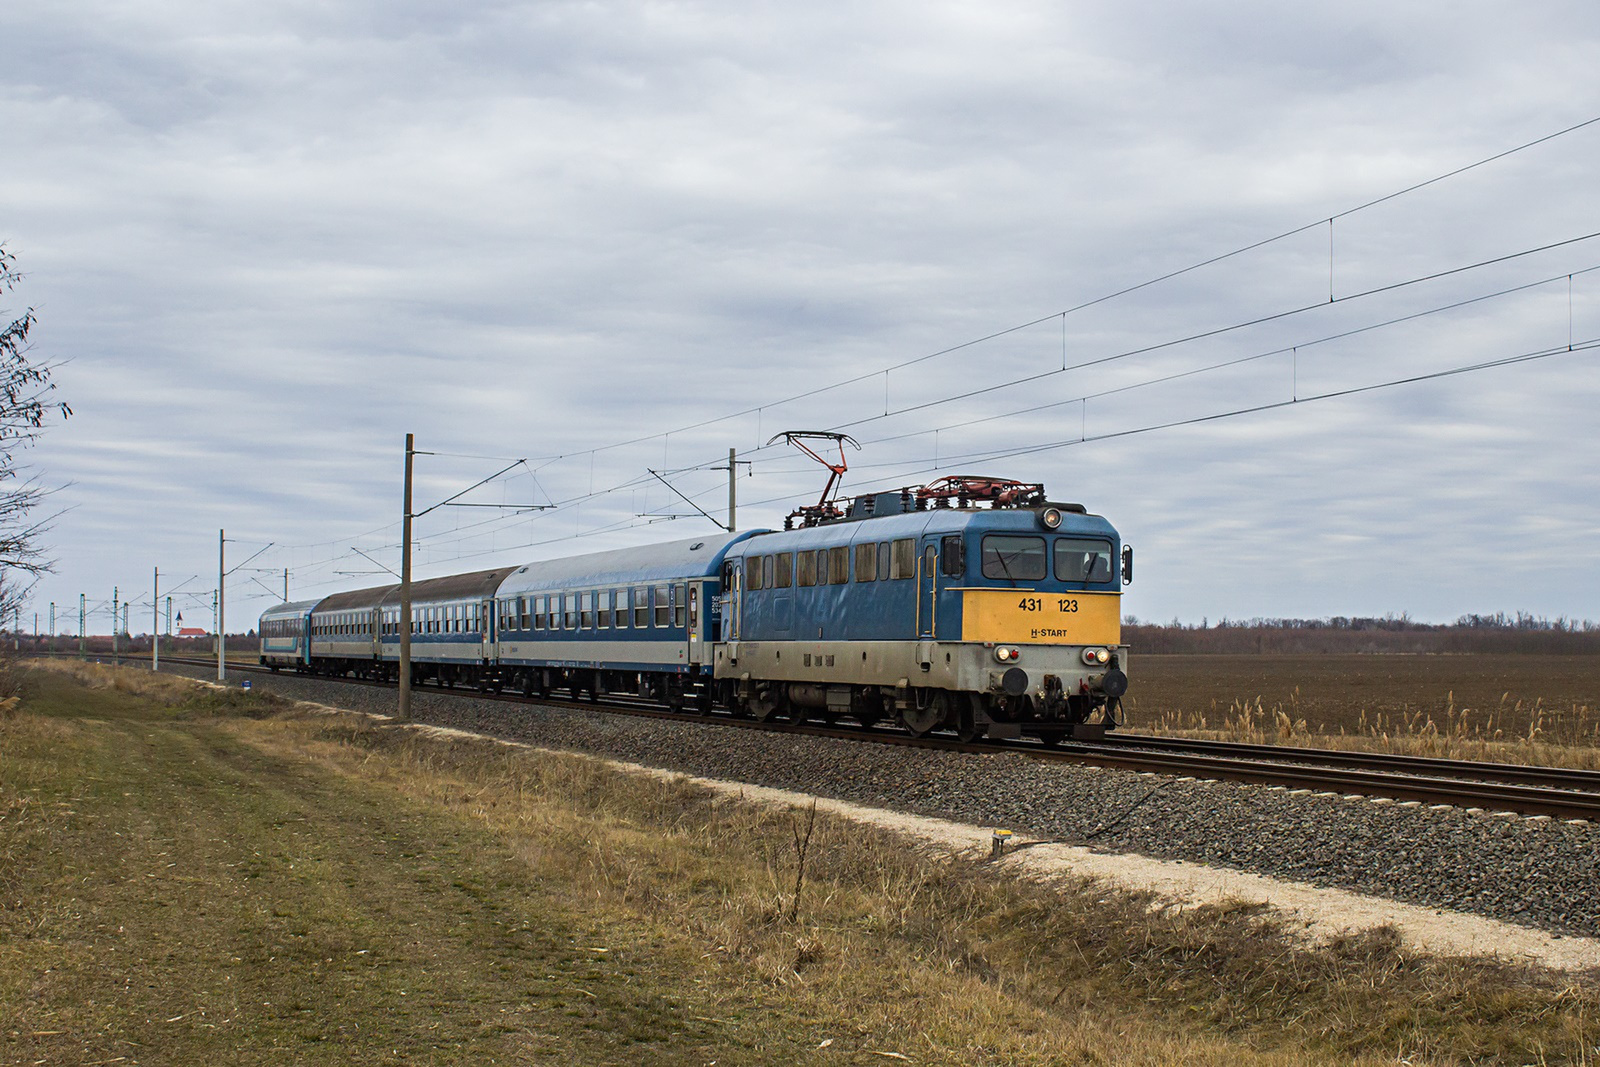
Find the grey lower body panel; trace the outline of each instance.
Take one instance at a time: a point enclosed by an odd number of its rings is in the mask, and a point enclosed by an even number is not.
[[[753,680],[834,685],[929,688],[961,692],[1002,694],[1008,692],[1003,681],[1008,671],[1021,669],[1028,678],[1021,694],[1041,698],[1048,687],[1069,694],[1099,691],[1108,667],[1084,665],[1083,646],[1021,645],[1018,660],[1002,664],[994,658],[994,649],[979,643],[924,641],[802,641],[727,642],[714,645],[714,674],[718,680]],[[1122,670],[1126,670],[1126,650],[1118,649]]]

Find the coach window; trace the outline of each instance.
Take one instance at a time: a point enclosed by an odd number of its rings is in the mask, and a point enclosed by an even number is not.
[[[1046,578],[1047,564],[1044,539],[1040,537],[992,534],[984,536],[982,543],[982,573],[985,578],[1015,581],[1036,581]]]
[[[599,592],[597,623],[599,628],[611,628],[613,591],[607,590]]]
[[[629,589],[618,589],[615,594],[615,609],[613,619],[615,628],[625,628],[629,626],[629,618],[631,601]]]
[[[545,629],[547,624],[547,615],[544,596],[531,598],[533,603],[533,628],[539,630]]]
[[[877,547],[875,543],[865,542],[855,545],[855,581],[860,582],[870,582],[876,580],[877,570]]]
[[[633,625],[637,628],[647,628],[649,623],[648,592],[647,588],[637,588],[632,591],[633,615]]]
[[[687,602],[686,585],[681,583],[673,586],[674,626],[681,628],[686,626],[686,608]]]
[[[942,537],[940,552],[940,572],[947,577],[960,578],[964,573],[964,541],[960,535]]]
[[[914,539],[898,539],[891,543],[891,579],[907,579],[915,576],[916,562],[916,551]]]
[[[664,628],[670,626],[670,587],[666,585],[659,585],[654,587],[654,625],[659,628]]]
[[[850,550],[849,546],[838,546],[828,550],[830,559],[829,568],[829,584],[846,584],[849,580],[849,562]]]
[[[567,630],[577,629],[579,617],[578,612],[578,594],[569,593],[564,595],[563,628]]]
[[[1113,574],[1111,546],[1109,542],[1070,538],[1058,538],[1054,544],[1055,573],[1058,581],[1105,582],[1110,580]]]
[[[585,592],[580,595],[580,624],[582,628],[587,629],[593,628],[595,624],[594,603],[594,594],[590,592]]]
[[[765,561],[763,557],[747,557],[745,561],[745,586],[747,592],[763,589],[763,565]]]

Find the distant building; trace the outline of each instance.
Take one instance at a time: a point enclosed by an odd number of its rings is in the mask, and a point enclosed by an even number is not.
[[[177,637],[205,637],[210,636],[209,632],[203,628],[189,627],[183,627],[178,630]]]

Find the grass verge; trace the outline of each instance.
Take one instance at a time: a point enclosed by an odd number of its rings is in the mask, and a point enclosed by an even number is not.
[[[1492,1062],[1587,1063],[1600,1056],[1600,1007],[1592,990],[1499,963],[1412,958],[1384,933],[1308,949],[1248,908],[1152,911],[1147,900],[1084,881],[1042,887],[1001,874],[976,858],[927,853],[890,834],[828,817],[720,799],[688,782],[626,775],[597,762],[300,711],[268,699],[125,670],[36,671],[20,711],[0,723],[0,1060],[9,1063],[678,1063],[1222,1064]]]

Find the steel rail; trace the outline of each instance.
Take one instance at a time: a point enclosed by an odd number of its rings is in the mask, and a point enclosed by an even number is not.
[[[1600,771],[1437,757],[1427,757],[1371,752],[1174,737],[1119,732],[1106,737],[1103,743],[1120,748],[1194,751],[1199,753],[1256,758],[1269,758],[1312,765],[1403,770],[1418,774],[1468,778],[1524,785],[1546,784],[1558,788],[1581,788],[1600,792]]]

